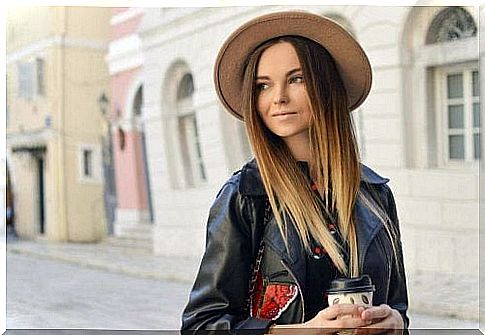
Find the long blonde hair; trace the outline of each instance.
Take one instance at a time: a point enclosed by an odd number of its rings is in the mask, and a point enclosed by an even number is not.
[[[340,272],[348,276],[356,276],[360,273],[357,248],[357,241],[353,211],[359,193],[361,177],[358,148],[348,105],[346,91],[336,67],[334,60],[326,50],[318,44],[303,37],[286,36],[270,40],[258,47],[247,59],[243,85],[243,104],[246,129],[258,166],[267,195],[277,223],[288,249],[287,232],[289,221],[293,224],[305,248],[310,251],[311,239],[324,246],[330,257]],[[280,42],[289,42],[295,49],[301,65],[310,102],[312,115],[308,132],[310,143],[310,173],[323,197],[325,204],[321,206],[321,201],[312,191],[305,175],[283,140],[268,129],[263,122],[256,108],[256,74],[258,62],[263,52],[269,47]],[[323,215],[321,208],[329,214],[336,213],[335,217],[343,239],[348,243],[350,253],[348,266],[344,260],[342,247],[334,239],[327,227],[328,215]],[[395,256],[397,252],[394,241],[396,235],[389,223],[389,218],[370,197],[366,197],[364,202],[385,224],[386,230],[390,234]]]

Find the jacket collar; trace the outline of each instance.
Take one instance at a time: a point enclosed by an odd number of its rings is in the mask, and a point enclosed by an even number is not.
[[[242,195],[259,196],[265,196],[266,194],[257,165],[256,160],[254,159],[245,164],[242,169],[239,190]],[[361,164],[361,183],[374,184],[386,184],[390,179],[382,177],[364,164]],[[308,176],[308,163],[302,161],[298,163]]]
[[[267,241],[270,245],[293,269],[297,278],[301,284],[305,282],[304,273],[304,263],[303,249],[292,224],[288,228],[288,238],[292,247],[290,250],[286,250],[283,239],[279,230],[273,217],[268,226],[265,234]],[[367,254],[368,248],[371,242],[380,230],[382,223],[378,217],[365,205],[360,197],[358,197],[355,204],[354,211],[356,221],[356,231],[358,244],[359,264],[362,269]],[[254,158],[243,167],[239,186],[241,194],[253,196],[264,196],[266,195],[258,169]],[[369,184],[378,185],[385,185],[390,179],[382,177],[365,165],[361,164],[362,178],[360,187],[364,194],[369,196]],[[305,173],[308,175],[308,165],[304,162],[298,162],[303,169],[306,169]],[[378,197],[382,197],[381,193]]]

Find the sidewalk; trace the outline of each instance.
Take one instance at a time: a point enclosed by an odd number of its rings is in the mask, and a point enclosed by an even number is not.
[[[138,247],[129,248],[124,244],[109,240],[99,243],[58,243],[42,241],[17,240],[8,240],[7,245],[7,253],[13,253],[62,261],[91,268],[130,275],[138,277],[165,280],[188,284],[192,284],[199,266],[199,259],[194,258],[172,257],[166,257],[153,255],[150,250]]]
[[[78,264],[82,266],[140,277],[171,281],[188,284],[192,284],[199,266],[199,259],[194,258],[172,257],[153,255],[148,248],[132,247],[122,243],[117,243],[115,239],[109,239],[103,242],[95,244],[63,243],[9,239],[7,243],[7,253],[27,255]],[[420,275],[408,276],[408,289],[410,300],[410,310],[415,313],[423,313],[438,316],[478,322],[478,279],[468,278],[457,279],[441,276],[432,278],[428,275]]]

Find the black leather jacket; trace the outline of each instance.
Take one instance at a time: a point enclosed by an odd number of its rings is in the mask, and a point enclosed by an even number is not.
[[[262,237],[267,246],[264,253],[266,262],[263,272],[267,278],[283,269],[287,270],[284,280],[298,284],[298,296],[281,314],[275,322],[279,324],[306,322],[301,292],[305,292],[306,256],[295,230],[289,224],[288,237],[290,247],[288,252],[273,216],[268,220],[264,220],[265,207],[267,198],[255,160],[252,160],[226,182],[218,194],[210,210],[207,227],[206,248],[188,303],[182,315],[182,334],[197,333],[197,330],[229,330],[233,331],[250,329],[263,334],[272,321],[251,317],[249,311],[248,296],[252,268],[255,262]],[[358,199],[355,206],[356,230],[358,245],[359,263],[363,273],[369,274],[376,288],[373,299],[373,305],[387,304],[401,313],[406,329],[410,323],[407,314],[408,303],[406,282],[402,258],[399,266],[394,260],[392,247],[381,221]],[[391,220],[399,229],[395,203],[390,188],[385,184],[390,180],[381,177],[369,168],[362,164],[361,192],[371,192],[387,212]],[[400,240],[398,246],[401,253]],[[402,276],[398,275],[398,267]],[[299,165],[305,167],[305,162]]]

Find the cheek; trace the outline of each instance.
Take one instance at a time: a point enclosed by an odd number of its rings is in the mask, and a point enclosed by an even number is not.
[[[256,106],[257,110],[261,117],[264,117],[268,109],[268,100],[266,97],[262,96],[261,96],[257,98],[256,102]]]
[[[309,97],[308,96],[305,91],[304,100],[305,108],[308,122],[312,121],[311,120],[312,113],[312,109]]]

